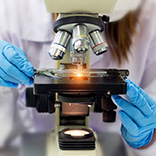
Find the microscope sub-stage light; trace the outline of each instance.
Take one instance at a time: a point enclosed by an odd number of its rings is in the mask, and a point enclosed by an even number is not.
[[[77,77],[82,77],[83,76],[82,73],[78,72],[77,75]]]
[[[84,135],[89,134],[89,132],[85,130],[75,129],[71,130],[73,129],[69,130],[68,130],[64,132],[64,134],[71,135],[73,137],[83,137]]]
[[[59,146],[61,150],[94,150],[95,148],[95,138],[93,132],[90,130],[85,128],[79,129],[71,129],[67,128],[60,131],[58,136],[59,136],[58,140],[59,142]]]

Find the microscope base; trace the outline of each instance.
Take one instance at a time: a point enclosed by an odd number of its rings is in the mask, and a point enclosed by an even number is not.
[[[55,132],[52,130],[48,135],[46,134],[25,134],[23,137],[22,145],[21,149],[20,156],[64,156],[128,156],[126,147],[119,134],[115,133],[108,133],[110,132],[104,133],[95,133],[96,141],[96,149],[94,150],[82,150],[64,151],[59,149],[58,140],[58,138]]]

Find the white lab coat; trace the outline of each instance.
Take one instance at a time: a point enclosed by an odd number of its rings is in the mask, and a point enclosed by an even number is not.
[[[34,68],[55,68],[55,62],[49,57],[48,52],[51,43],[54,37],[52,30],[53,19],[51,14],[46,12],[43,0],[0,0],[0,39],[5,40],[23,49],[26,53],[28,60],[33,64]],[[155,21],[156,13],[156,0],[146,0],[143,10],[141,14],[137,28],[137,35],[133,39],[134,44],[131,47],[131,53],[128,54],[129,62],[123,62],[121,67],[118,66],[111,56],[109,52],[106,53],[101,56],[96,56],[91,53],[91,68],[121,68],[127,69],[131,72],[129,78],[142,87],[151,96],[156,99],[156,60],[156,19]],[[48,131],[52,127],[54,127],[54,115],[44,114],[38,114],[35,109],[25,107],[25,86],[19,84],[19,87],[14,89],[8,88],[0,87],[0,147],[6,144],[15,138],[15,137],[24,132],[33,131]],[[111,131],[120,132],[120,122],[117,116],[117,122],[110,124],[102,122],[101,114],[91,114],[91,119],[90,126],[96,131]],[[136,155],[148,155],[153,156],[156,151],[156,144],[145,150],[133,150]]]

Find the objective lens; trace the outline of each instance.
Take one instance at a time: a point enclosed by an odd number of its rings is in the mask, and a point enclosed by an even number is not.
[[[88,31],[86,26],[82,24],[78,24],[73,27],[73,33],[72,46],[71,46],[72,48],[70,53],[71,59],[72,64],[81,65],[85,62],[86,52],[88,51],[89,47],[89,39],[87,35],[88,35]]]
[[[106,42],[105,42],[101,33],[99,30],[96,30],[92,32],[89,34],[89,37],[92,49],[94,53],[94,54],[99,55],[105,53],[108,49],[109,48]]]
[[[82,54],[88,51],[89,45],[89,40],[87,34],[87,27],[85,25],[79,24],[73,27],[73,48],[74,52],[76,52]]]
[[[51,59],[58,60],[62,59],[67,49],[67,47],[71,38],[71,34],[65,31],[59,30],[61,31],[58,31],[53,42],[52,43],[50,51],[49,49],[49,55],[53,58]]]
[[[76,52],[73,48],[73,40],[71,40],[72,42],[71,41],[71,46],[70,55],[72,64],[79,66],[78,67],[78,69],[82,69],[81,68],[85,62],[86,53],[80,53]]]

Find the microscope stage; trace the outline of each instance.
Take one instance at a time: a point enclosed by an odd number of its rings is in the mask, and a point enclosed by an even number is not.
[[[57,93],[68,92],[79,92],[98,93],[102,93],[119,94],[125,94],[126,92],[126,83],[123,79],[128,75],[128,71],[126,70],[117,70],[112,69],[102,70],[96,69],[92,70],[91,70],[83,72],[81,76],[74,76],[74,73],[72,69],[72,71],[64,72],[61,73],[61,77],[51,76],[47,75],[47,74],[47,70],[45,75],[43,72],[39,72],[35,74],[34,85],[34,92],[36,95],[41,94],[47,94],[57,92]],[[48,71],[48,75],[52,71]],[[57,73],[60,74],[60,71]],[[77,70],[73,70],[75,71],[77,72]]]

